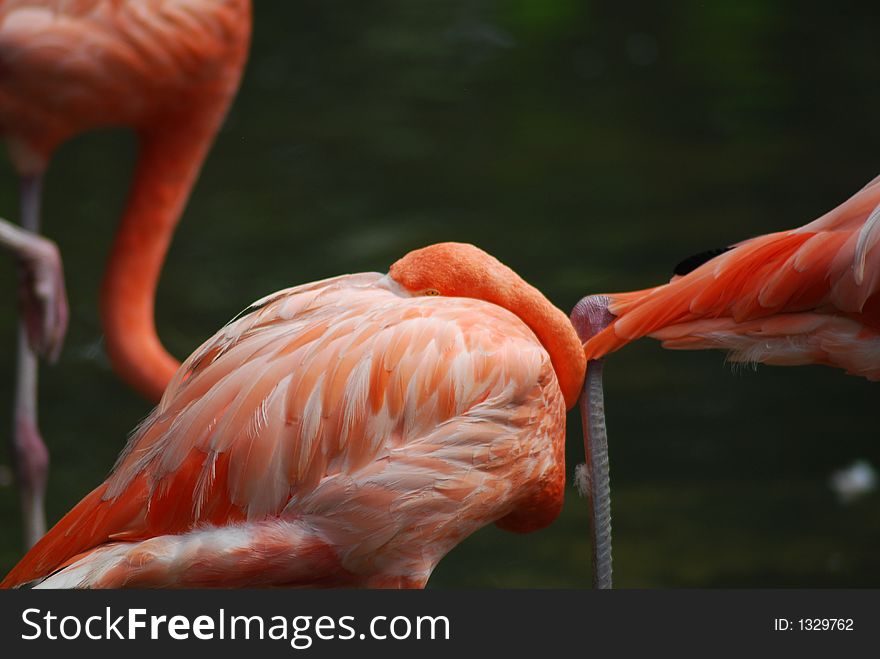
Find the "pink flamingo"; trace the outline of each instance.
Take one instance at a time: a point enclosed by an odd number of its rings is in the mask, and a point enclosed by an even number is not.
[[[462,539],[489,522],[520,533],[545,527],[557,516],[563,502],[565,414],[576,402],[584,381],[584,350],[567,317],[538,291],[497,260],[471,245],[443,243],[415,251],[393,264],[388,275],[369,273],[344,276],[280,291],[261,300],[202,345],[176,372],[159,406],[137,430],[108,479],[71,510],[20,562],[0,585],[8,588],[39,581],[42,587],[179,587],[330,586],[422,587],[441,558]]]
[[[5,0],[0,3],[0,133],[6,140],[15,169],[21,177],[21,230],[5,223],[0,230],[0,243],[19,255],[23,313],[19,334],[13,453],[21,494],[26,544],[30,547],[45,531],[43,501],[49,457],[37,426],[37,353],[54,358],[60,350],[67,323],[67,307],[60,259],[54,247],[39,235],[41,182],[53,151],[71,136],[102,126],[132,126],[137,132],[141,148],[128,202],[115,239],[101,290],[101,316],[109,355],[115,371],[138,392],[156,402],[179,364],[158,341],[153,315],[156,286],[170,239],[207,153],[238,86],[250,41],[250,0]]]

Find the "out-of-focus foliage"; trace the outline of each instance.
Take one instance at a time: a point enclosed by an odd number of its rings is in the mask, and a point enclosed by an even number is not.
[[[208,161],[169,255],[157,302],[159,331],[171,350],[182,358],[249,302],[275,289],[346,272],[383,269],[409,249],[442,240],[472,241],[505,261],[567,311],[585,293],[641,287],[665,280],[680,258],[710,247],[804,223],[837,204],[880,171],[880,64],[871,4],[783,2],[600,2],[580,0],[305,0],[256,4],[253,51],[240,96]],[[880,446],[870,420],[878,386],[823,368],[730,369],[719,354],[668,353],[649,342],[626,349],[608,360],[606,383],[612,458],[617,584],[624,586],[879,586],[880,579],[878,494],[842,507],[827,486],[829,472],[861,458],[880,466]],[[127,435],[149,407],[113,378],[101,348],[95,300],[101,272],[135,157],[133,139],[119,130],[81,136],[61,149],[48,175],[44,225],[64,251],[72,309],[71,333],[59,365],[43,370],[42,424],[52,453],[49,511],[54,521],[104,477]],[[563,516],[552,527],[529,536],[513,536],[491,528],[475,535],[440,564],[431,586],[583,586],[589,583],[586,507],[572,490]],[[9,429],[14,338],[14,278],[5,259],[0,265],[0,426]],[[0,487],[0,573],[19,556],[16,493]],[[15,218],[18,186],[5,160],[0,171],[0,215]],[[578,420],[571,416],[570,466],[583,459]]]

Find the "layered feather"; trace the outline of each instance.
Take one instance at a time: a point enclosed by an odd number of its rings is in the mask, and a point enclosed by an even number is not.
[[[473,298],[413,297],[386,276],[362,273],[289,289],[262,300],[200,347],[178,370],[158,407],[135,432],[109,478],[62,519],[2,582],[13,587],[58,572],[46,585],[226,585],[221,573],[211,582],[203,566],[246,548],[275,557],[259,575],[234,577],[236,585],[301,584],[303,565],[309,565],[315,583],[369,584],[398,579],[426,579],[436,562],[464,536],[496,519],[518,531],[549,524],[561,507],[564,474],[563,456],[565,404],[548,354],[525,323],[503,308]],[[263,533],[274,539],[264,547],[254,539]]]
[[[210,95],[228,96],[237,86],[250,35],[250,0],[4,0],[0,5],[0,133],[10,140],[14,156],[25,157],[18,152],[30,150],[44,159],[61,142],[84,130],[107,125],[145,126],[163,114],[184,114],[190,105],[202,105]]]
[[[840,206],[803,227],[749,239],[665,285],[642,291],[609,295],[609,309],[616,318],[584,346],[588,359],[597,359],[640,337],[649,336],[663,340],[666,347],[683,349],[718,348],[731,351],[732,360],[792,364],[821,363],[843,368],[852,373],[872,379],[880,378],[880,198],[880,180],[876,179]]]

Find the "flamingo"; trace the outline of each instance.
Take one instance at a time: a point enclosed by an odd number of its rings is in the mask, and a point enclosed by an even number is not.
[[[413,251],[392,265],[388,274],[370,273],[347,275],[279,291],[255,303],[196,350],[177,371],[157,408],[134,433],[109,477],[54,526],[4,579],[3,588],[36,583],[41,587],[211,587],[316,586],[423,587],[438,561],[467,535],[490,522],[519,533],[543,528],[558,516],[564,497],[565,414],[577,401],[583,385],[585,361],[582,344],[565,314],[498,260],[470,244],[442,243]]]
[[[584,420],[594,545],[600,553],[598,567],[610,587],[611,559],[610,495],[602,384],[602,364],[606,355],[645,335],[661,340],[664,347],[672,349],[727,349],[731,361],[783,365],[821,364],[844,369],[847,373],[873,380],[880,380],[880,177],[876,178],[838,207],[802,227],[755,237],[725,248],[712,250],[686,259],[675,268],[675,275],[668,284],[636,292],[594,295],[582,299],[571,314],[572,322],[585,346],[587,385],[581,403]]]
[[[0,1],[0,129],[21,182],[21,229],[4,222],[0,228],[0,242],[19,257],[23,316],[19,329],[18,360],[12,453],[20,491],[26,544],[30,546],[46,531],[43,504],[49,455],[39,432],[37,414],[37,354],[57,358],[65,332],[68,312],[60,259],[54,246],[39,235],[42,179],[52,154],[61,143],[82,132],[104,126],[130,126],[138,133],[140,150],[133,183],[109,259],[100,294],[101,317],[110,361],[121,378],[148,399],[157,402],[179,363],[161,346],[153,319],[156,285],[172,234],[207,153],[237,89],[247,55],[252,11],[247,0],[5,0]]]

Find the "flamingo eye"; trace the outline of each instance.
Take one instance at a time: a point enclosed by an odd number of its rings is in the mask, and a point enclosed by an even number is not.
[[[427,289],[424,291],[424,295],[429,296],[439,296],[440,294],[439,290],[433,289]]]

